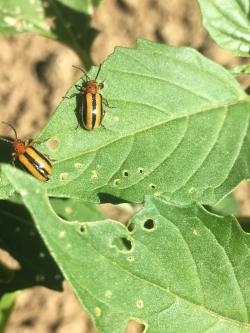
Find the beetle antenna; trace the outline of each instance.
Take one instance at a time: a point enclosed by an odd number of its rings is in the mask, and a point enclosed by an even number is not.
[[[100,64],[98,69],[97,74],[95,78],[96,81],[97,79],[99,74],[102,66],[102,64]]]
[[[4,124],[10,127],[10,129],[11,127],[14,132],[15,134],[15,138],[17,141],[17,133],[15,128],[10,124],[6,122],[1,122]],[[8,141],[7,140],[7,142],[8,142]]]
[[[85,74],[88,80],[90,79],[87,73],[83,68],[78,66],[72,65],[72,67],[78,69],[84,73],[84,76]]]

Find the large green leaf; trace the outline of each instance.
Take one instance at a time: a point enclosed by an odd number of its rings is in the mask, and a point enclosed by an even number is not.
[[[29,176],[24,175],[19,171],[7,166],[3,168],[17,191],[22,195],[24,201],[35,221],[37,227],[50,251],[81,302],[91,315],[101,333],[123,333],[128,320],[132,318],[146,325],[148,333],[218,332],[235,333],[250,332],[250,293],[249,284],[250,262],[250,237],[241,228],[233,217],[220,217],[209,213],[199,206],[181,207],[173,206],[158,198],[148,197],[144,208],[133,217],[130,226],[131,233],[123,225],[110,220],[89,223],[76,221],[75,223],[64,221],[55,215],[46,196],[45,188]]]
[[[78,198],[91,201],[112,202],[121,200],[135,202],[142,202],[147,194],[161,196],[174,203],[187,204],[195,201],[213,205],[220,200],[244,179],[249,178],[250,157],[249,152],[249,116],[250,106],[249,99],[233,76],[221,67],[207,59],[192,49],[167,46],[140,40],[136,49],[117,48],[102,66],[98,80],[105,80],[105,86],[101,93],[108,101],[110,108],[105,107],[107,112],[103,123],[105,127],[90,132],[80,128],[76,129],[77,119],[75,112],[77,102],[75,97],[63,100],[38,139],[51,138],[39,148],[54,158],[54,173],[50,181],[45,184],[50,195]],[[73,86],[68,93],[68,97],[77,91]],[[95,77],[96,71],[92,70],[89,77]]]
[[[47,1],[45,0],[24,1],[14,0],[0,0],[0,34],[6,34],[11,35],[21,33],[32,33],[37,34],[57,40],[71,47],[79,56],[87,69],[91,64],[90,53],[90,49],[97,32],[96,30],[90,27],[90,18],[89,14],[93,9],[93,4],[97,4],[95,0],[89,1],[75,1],[60,0],[62,1],[52,0]],[[78,7],[81,8],[81,11],[77,11]],[[80,6],[80,2],[83,4]]]
[[[202,13],[204,25],[213,39],[222,47],[229,50],[235,54],[241,56],[250,56],[250,0],[198,0]]]
[[[58,161],[55,165],[55,175],[48,184],[50,195],[55,195],[84,198],[88,200],[113,201],[114,197],[134,202],[141,202],[146,194],[160,195],[176,203],[189,203],[195,201],[214,204],[234,188],[241,180],[250,176],[248,171],[250,163],[249,148],[249,130],[248,125],[250,106],[249,100],[233,77],[221,67],[202,56],[192,49],[171,47],[144,41],[140,41],[136,49],[118,48],[107,60],[102,67],[99,80],[105,80],[105,86],[102,93],[110,105],[104,120],[104,128],[89,132],[79,128],[75,129],[77,122],[74,110],[76,106],[75,98],[63,100],[42,133],[41,138],[50,138],[58,143],[56,150],[50,150],[49,154]],[[68,93],[69,96],[76,91],[73,87]]]

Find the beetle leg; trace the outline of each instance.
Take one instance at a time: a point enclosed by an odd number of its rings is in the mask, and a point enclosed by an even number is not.
[[[83,88],[83,87],[79,85],[75,85],[76,88],[79,92],[71,94],[73,95],[67,96],[66,95],[61,97],[64,99],[70,99],[79,95],[84,95],[85,93],[85,88]]]
[[[81,85],[77,85],[76,83],[75,88],[79,90],[79,91],[84,90],[84,87]]]
[[[58,160],[52,158],[47,154],[43,153],[43,154],[49,161],[54,162]]]
[[[102,81],[99,83],[98,82],[98,87],[99,89],[103,89],[104,87],[104,83],[105,81],[104,80]]]
[[[32,140],[28,139],[24,141],[24,144],[26,148],[31,145],[31,141]]]
[[[62,96],[62,99],[70,99],[78,95],[79,95],[79,93],[75,93],[69,96],[64,95],[66,96]]]
[[[43,140],[35,140],[30,142],[29,145],[41,144],[48,141],[50,139],[48,138],[47,138]]]
[[[117,108],[114,106],[110,106],[107,99],[103,97],[102,97],[104,105],[108,107],[109,108]]]
[[[15,166],[16,156],[16,154],[14,153],[12,153],[12,165]]]

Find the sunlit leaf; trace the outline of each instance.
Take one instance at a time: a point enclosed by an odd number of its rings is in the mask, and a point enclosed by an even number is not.
[[[144,324],[147,328],[147,333],[172,332],[178,333],[187,332],[224,332],[245,333],[250,332],[250,291],[249,287],[250,259],[250,237],[241,229],[234,217],[220,217],[209,213],[199,206],[179,207],[171,205],[160,199],[147,197],[145,207],[135,215],[131,221],[129,231],[123,225],[111,220],[105,220],[98,222],[66,222],[56,216],[51,207],[44,187],[29,176],[24,175],[18,170],[8,167],[4,167],[7,176],[15,188],[22,196],[35,221],[38,230],[83,306],[87,309],[101,333],[124,332],[127,322],[132,318]]]
[[[241,56],[250,56],[250,4],[249,0],[198,0],[202,12],[203,22],[204,25],[213,39],[222,47],[229,50],[235,54]]]
[[[78,55],[87,69],[91,64],[90,53],[90,49],[97,32],[96,30],[90,27],[90,15],[93,11],[93,5],[99,4],[95,1],[85,1],[76,0],[72,1],[62,0],[34,0],[30,1],[8,0],[0,0],[0,34],[14,35],[21,33],[28,33],[37,34],[57,40],[71,47]]]
[[[228,71],[189,48],[167,46],[140,40],[136,49],[119,48],[106,60],[101,69],[98,82],[104,80],[104,88],[100,91],[104,98],[104,106],[106,113],[103,123],[104,127],[91,131],[84,130],[79,126],[76,130],[77,120],[76,113],[77,105],[77,96],[62,101],[38,139],[50,138],[47,142],[37,148],[46,153],[54,160],[54,172],[51,178],[45,185],[50,196],[77,198],[87,201],[100,202],[117,202],[121,201],[142,202],[145,195],[155,195],[177,204],[188,204],[193,202],[214,205],[234,189],[242,180],[250,178],[249,127],[250,99],[241,88],[239,84]],[[68,93],[68,97],[78,91],[73,86]],[[90,78],[95,78],[96,68],[89,73]]]

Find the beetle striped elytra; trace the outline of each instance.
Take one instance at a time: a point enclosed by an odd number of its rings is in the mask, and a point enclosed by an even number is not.
[[[85,129],[89,130],[93,130],[101,126],[103,118],[105,113],[103,109],[103,97],[99,92],[103,87],[103,82],[99,83],[96,81],[100,72],[101,66],[100,65],[96,76],[94,80],[90,80],[86,72],[82,68],[73,65],[73,67],[78,69],[82,71],[86,75],[87,81],[84,82],[82,86],[78,87],[79,93],[73,95],[74,96],[78,96],[80,97],[78,101],[77,106],[78,110],[77,110],[79,118],[80,118],[81,124]]]
[[[4,138],[0,138],[0,140],[7,142],[12,144],[13,150],[12,157],[12,162],[15,166],[15,160],[17,159],[24,168],[31,174],[36,178],[41,181],[45,181],[49,180],[49,177],[52,173],[53,168],[48,158],[43,154],[33,147],[32,143],[29,142],[29,140],[23,141],[18,139],[16,129],[10,124],[5,122],[1,122],[13,129],[15,135],[15,139],[11,141]]]

